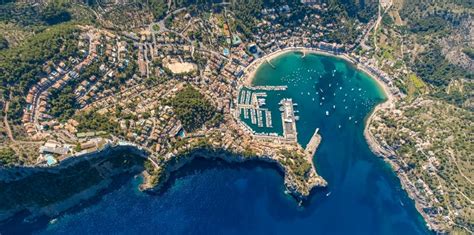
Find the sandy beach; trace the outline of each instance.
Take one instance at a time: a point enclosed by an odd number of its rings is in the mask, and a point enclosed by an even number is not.
[[[313,48],[295,47],[289,47],[267,54],[264,56],[255,60],[244,69],[244,77],[242,83],[246,86],[251,86],[253,79],[258,68],[264,63],[272,60],[277,57],[290,52],[300,52],[306,54],[315,54],[335,57],[343,59],[348,62],[356,66],[360,70],[367,74],[377,82],[377,83],[384,92],[387,99],[384,103],[379,104],[375,109],[380,109],[380,106],[383,105],[383,107],[389,107],[393,102],[395,98],[392,94],[387,84],[375,75],[369,71],[362,65],[355,62],[356,61],[346,54],[340,54],[338,55],[328,52]]]
[[[374,80],[383,91],[386,98],[386,100],[375,107],[366,120],[365,126],[364,135],[372,151],[376,154],[383,157],[387,157],[392,154],[384,150],[380,144],[376,140],[374,136],[369,132],[368,128],[373,119],[375,114],[380,110],[390,109],[394,107],[395,100],[397,99],[392,93],[388,85],[377,76],[370,72],[364,65],[357,62],[347,54],[335,54],[317,49],[313,48],[295,47],[290,47],[266,54],[266,55],[253,61],[250,65],[245,68],[244,73],[244,77],[242,81],[242,85],[247,86],[251,86],[257,70],[262,64],[272,60],[277,57],[290,52],[300,52],[304,54],[315,54],[335,57],[340,58],[357,67],[357,69],[362,71]]]

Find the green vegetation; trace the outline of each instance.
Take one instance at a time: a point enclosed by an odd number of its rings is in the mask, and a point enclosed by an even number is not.
[[[183,126],[186,131],[191,132],[199,128],[214,117],[216,110],[209,101],[205,99],[206,98],[190,85],[189,85],[177,93],[176,97],[175,97],[168,103],[173,107],[178,119],[180,120]]]
[[[468,227],[474,215],[474,211],[470,199],[474,194],[474,190],[470,181],[474,177],[473,152],[474,145],[471,134],[474,130],[473,122],[474,118],[473,113],[442,101],[419,98],[412,101],[405,101],[400,108],[399,114],[395,115],[391,112],[379,112],[381,119],[375,122],[371,131],[375,136],[379,135],[397,154],[397,159],[402,162],[401,166],[412,182],[424,181],[433,193],[433,195],[428,194],[425,190],[420,189],[427,201],[432,203],[432,212],[439,216],[439,223],[445,224],[445,216],[449,215],[458,224]]]
[[[474,60],[474,48],[465,48],[462,50],[463,52],[464,53],[471,59]]]
[[[233,1],[231,5],[231,10],[236,13],[236,18],[237,30],[244,33],[247,37],[250,36],[252,32],[256,26],[258,17],[263,6],[263,1],[261,0],[254,1],[250,0],[242,0],[238,1]]]
[[[76,194],[88,189],[96,185],[105,180],[109,180],[114,176],[122,173],[136,166],[143,165],[143,159],[123,152],[122,153],[112,154],[108,157],[99,157],[86,161],[82,161],[66,168],[46,171],[40,171],[29,176],[7,182],[0,180],[0,211],[7,211],[13,209],[25,209],[29,207],[42,207],[70,198]]]
[[[96,131],[105,131],[112,134],[118,134],[120,130],[117,122],[113,120],[109,117],[105,115],[100,114],[94,111],[90,111],[88,112],[84,112],[80,113],[73,117],[77,121],[80,123],[77,129],[79,132]]]
[[[42,10],[40,18],[49,25],[51,25],[69,21],[70,19],[71,21],[71,17],[70,12],[66,11],[66,7],[61,4],[56,4],[52,3],[54,4],[49,4]]]
[[[71,4],[64,1],[58,1],[54,0],[47,4],[32,4],[14,3],[0,4],[0,21],[13,23],[24,26],[37,26],[52,25],[61,23],[69,21],[72,19],[71,14],[66,10],[71,7]]]
[[[0,51],[0,87],[5,87],[15,96],[24,96],[29,88],[40,80],[40,78],[46,75],[42,69],[44,64],[49,61],[56,63],[60,61],[65,60],[71,56],[74,56],[78,54],[77,41],[78,29],[74,26],[67,24],[63,24],[51,27],[37,34],[19,46]],[[18,119],[21,115],[21,108],[22,98],[17,98],[12,102],[16,104],[9,110],[9,114],[12,119]]]
[[[401,18],[406,21],[410,30],[415,33],[436,33],[441,32],[445,29],[449,28],[452,24],[458,23],[473,6],[472,1],[460,0],[429,1],[421,0],[412,0],[410,1],[403,1],[403,6],[400,12]]]
[[[3,166],[7,166],[12,165],[18,162],[18,158],[16,155],[15,151],[9,147],[3,147],[1,148],[0,149],[0,167]]]
[[[74,115],[75,110],[77,109],[78,105],[75,98],[73,86],[68,85],[62,89],[56,90],[51,91],[51,103],[50,101],[51,106],[50,115],[58,118],[61,123],[65,121]]]
[[[306,161],[305,156],[301,155],[294,151],[282,150],[280,152],[284,157],[284,158],[283,162],[290,167],[297,176],[301,177],[305,177],[312,167],[310,163]]]
[[[426,90],[426,86],[422,80],[414,74],[410,74],[406,80],[407,88],[407,95],[410,97],[414,97],[421,94],[424,94]]]
[[[165,15],[168,9],[167,1],[165,0],[150,0],[152,1],[148,1],[148,3],[155,18],[156,19],[162,19]]]
[[[150,186],[154,187],[158,185],[163,179],[164,175],[165,176],[164,172],[162,168],[156,168],[151,161],[147,159],[144,163],[145,170],[149,175],[147,179],[147,183],[151,185]]]
[[[0,50],[7,49],[9,47],[9,43],[5,38],[4,36],[0,36]]]
[[[443,55],[439,46],[435,46],[431,48],[431,49],[420,54],[415,61],[413,67],[416,73],[420,78],[429,83],[436,86],[444,86],[448,85],[451,80],[458,78],[462,78],[466,77],[470,79],[474,78],[474,74],[459,67],[448,62]]]
[[[444,29],[448,26],[447,22],[441,18],[436,16],[425,17],[427,18],[414,19],[413,21],[409,21],[409,28],[412,32],[417,33],[433,33],[438,32]]]
[[[370,0],[361,1],[351,0],[328,0],[329,8],[330,8],[338,11],[348,16],[353,19],[357,19],[362,22],[366,23],[372,19],[377,13],[378,1]]]

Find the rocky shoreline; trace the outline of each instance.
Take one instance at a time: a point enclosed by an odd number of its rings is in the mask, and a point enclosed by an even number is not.
[[[379,111],[385,111],[389,108],[383,106],[384,102],[376,107],[367,120],[366,126],[364,131],[364,135],[371,150],[373,152],[378,156],[382,158],[386,163],[388,163],[400,181],[401,187],[406,191],[408,195],[414,202],[417,210],[423,218],[426,224],[429,229],[438,233],[445,233],[444,229],[436,224],[433,220],[424,210],[425,209],[419,201],[415,191],[409,190],[412,188],[409,181],[403,173],[399,172],[400,166],[395,159],[398,156],[392,151],[390,151],[377,141],[375,137],[370,133],[369,129],[370,122],[378,110]]]
[[[28,211],[27,220],[33,220],[41,216],[45,216],[53,218],[77,206],[82,202],[89,200],[107,189],[111,184],[111,178],[122,174],[135,172],[135,174],[142,172],[145,180],[140,189],[146,192],[158,192],[168,181],[170,174],[178,170],[196,158],[213,159],[220,159],[230,163],[240,163],[252,161],[260,161],[268,163],[275,166],[275,168],[284,174],[284,183],[289,192],[294,198],[300,202],[304,201],[310,194],[312,189],[318,186],[326,186],[327,182],[315,173],[314,166],[308,174],[307,181],[302,182],[289,168],[270,156],[248,156],[220,149],[194,149],[180,157],[179,161],[172,164],[166,164],[166,168],[164,172],[165,177],[161,178],[157,185],[147,185],[147,180],[149,176],[143,168],[143,165],[136,165],[127,169],[106,167],[106,173],[103,179],[85,189],[75,193],[64,199],[43,205],[39,203],[29,203],[9,208],[8,210],[0,209],[0,222],[4,222],[23,211]],[[0,170],[0,184],[8,185],[17,183],[24,180],[28,180],[38,174],[52,174],[59,175],[62,170],[67,170],[81,163],[98,161],[97,166],[106,161],[116,153],[123,151],[143,159],[147,159],[150,155],[147,151],[133,145],[109,145],[102,149],[97,151],[70,158],[62,162],[57,167],[19,167],[4,169]]]
[[[191,162],[195,159],[199,158],[211,160],[214,159],[219,159],[229,163],[242,163],[252,161],[260,161],[272,164],[281,172],[284,174],[284,184],[290,195],[300,202],[304,201],[309,197],[312,190],[316,187],[323,187],[327,185],[326,181],[316,174],[314,170],[309,172],[308,180],[302,183],[295,175],[290,173],[291,169],[277,161],[276,159],[266,155],[260,156],[244,156],[240,154],[218,149],[199,149],[193,150],[189,153],[180,157],[180,162],[166,164],[163,174],[157,185],[150,184],[147,182],[150,178],[145,176],[145,181],[141,186],[141,190],[148,192],[159,192],[167,182],[170,176],[170,174],[178,170]]]
[[[427,227],[431,230],[440,233],[445,233],[444,229],[438,226],[433,220],[425,211],[423,205],[419,201],[415,191],[411,190],[414,187],[411,187],[410,183],[405,174],[404,174],[398,170],[402,167],[396,162],[396,153],[385,147],[380,143],[376,139],[369,130],[370,125],[373,119],[379,111],[382,112],[382,111],[387,112],[393,109],[394,105],[392,100],[386,100],[386,101],[376,106],[367,119],[365,126],[364,132],[364,136],[367,142],[369,147],[373,153],[382,158],[385,162],[389,164],[399,180],[403,189],[414,202],[417,210],[423,218],[426,223]]]
[[[156,184],[150,182],[151,175],[144,171],[143,173],[145,181],[139,188],[146,192],[156,192],[160,191],[169,179],[170,174],[178,170],[196,158],[213,159],[220,159],[230,163],[241,163],[251,161],[261,161],[269,163],[276,166],[276,168],[284,174],[284,183],[290,194],[297,200],[301,202],[308,198],[313,188],[326,186],[327,182],[317,174],[313,162],[311,162],[311,168],[304,177],[298,176],[295,173],[288,165],[283,164],[281,156],[276,156],[257,154],[250,156],[244,156],[244,154],[225,150],[218,147],[217,148],[193,149],[189,152],[185,154],[176,156],[162,164],[158,165],[152,160],[154,167],[162,167],[161,177]],[[104,149],[78,156],[71,157],[63,161],[59,166],[50,168],[26,167],[17,167],[13,169],[0,169],[0,183],[8,184],[31,176],[40,172],[58,173],[62,169],[66,169],[78,163],[112,155],[112,152],[119,151],[128,151],[143,158],[149,159],[151,153],[135,145],[118,145],[106,146]],[[97,184],[92,186],[87,189],[77,193],[67,199],[55,202],[43,207],[32,205],[22,208],[16,208],[6,211],[0,211],[0,221],[6,220],[22,210],[27,209],[34,215],[38,216],[42,214],[51,215],[57,215],[73,207],[83,201],[96,195],[110,185],[110,180],[104,179]],[[399,168],[398,164],[392,160],[394,153],[387,152],[376,140],[368,130],[371,121],[377,111],[387,109],[393,106],[393,98],[385,84],[377,78],[368,73],[383,89],[389,100],[376,106],[374,110],[367,119],[364,134],[369,146],[374,153],[382,157],[395,169]],[[417,209],[424,218],[427,223],[429,228],[438,231],[435,225],[430,223],[430,219],[416,199],[416,195],[410,191],[405,179],[396,171],[397,175],[400,180],[403,187],[414,201]],[[289,48],[284,50],[273,53],[269,56],[273,58],[286,52],[307,50],[310,53],[329,55],[344,59],[352,63],[349,59],[342,56],[319,51],[312,50],[305,48]],[[250,66],[258,66],[265,61],[263,57]],[[117,175],[125,172],[115,171],[110,171],[110,177]],[[135,172],[139,168],[131,168],[130,171]],[[179,158],[179,162],[175,160]]]
[[[32,181],[40,177],[45,178],[43,182],[46,189],[40,189],[47,191],[50,186],[49,181],[54,181],[54,179],[48,179],[43,176],[54,177],[65,177],[62,172],[77,167],[82,164],[89,168],[98,170],[102,178],[92,181],[79,191],[74,192],[66,198],[45,203],[43,198],[33,198],[29,200],[11,198],[15,195],[10,195],[0,193],[1,200],[11,203],[8,205],[0,203],[0,222],[8,220],[19,213],[27,211],[29,215],[24,220],[33,220],[41,216],[54,217],[77,206],[82,202],[89,200],[93,198],[110,187],[113,178],[119,175],[139,173],[143,170],[143,166],[139,164],[132,164],[125,166],[113,166],[115,158],[121,158],[132,160],[128,155],[132,155],[138,158],[143,158],[148,154],[141,149],[131,146],[127,146],[119,145],[117,146],[110,146],[96,152],[93,152],[71,158],[66,160],[56,167],[19,167],[4,169],[0,170],[0,184],[5,190],[14,187],[11,185],[29,183],[24,181]],[[21,192],[32,196],[36,193],[35,188],[30,191]],[[119,154],[124,154],[125,156],[115,157]],[[59,198],[62,198],[61,195],[52,195]],[[67,182],[74,185],[75,182]],[[67,194],[71,192],[63,192]],[[14,204],[15,199],[17,204]]]

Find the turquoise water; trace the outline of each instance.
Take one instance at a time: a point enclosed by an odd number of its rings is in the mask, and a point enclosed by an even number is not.
[[[424,222],[405,192],[401,189],[399,181],[390,168],[370,151],[363,136],[364,120],[376,104],[384,100],[384,96],[374,81],[345,62],[331,57],[308,55],[303,59],[298,53],[288,53],[273,60],[276,69],[264,64],[256,75],[255,85],[288,85],[288,91],[269,93],[266,102],[274,117],[274,127],[279,116],[278,103],[282,98],[292,98],[298,105],[300,120],[297,124],[299,142],[305,146],[315,129],[319,128],[323,139],[314,159],[318,172],[330,183],[327,188],[314,190],[308,201],[301,207],[289,196],[284,193],[282,175],[271,166],[254,162],[235,165],[198,159],[174,175],[168,189],[160,195],[147,195],[136,191],[140,178],[134,178],[76,211],[60,216],[54,224],[32,225],[19,222],[0,226],[0,232],[11,233],[22,231],[44,234],[61,234],[118,233],[126,234],[147,233],[170,234],[289,234],[300,233],[325,234],[429,234]]]

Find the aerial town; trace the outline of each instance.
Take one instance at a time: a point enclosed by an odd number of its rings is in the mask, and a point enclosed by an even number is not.
[[[230,162],[240,162],[253,158],[278,163],[285,172],[285,185],[298,200],[304,199],[315,186],[327,186],[326,181],[318,175],[312,159],[322,138],[316,131],[305,149],[298,142],[296,105],[290,97],[280,100],[280,113],[275,114],[265,107],[266,91],[285,90],[286,86],[252,86],[252,76],[260,65],[271,62],[270,56],[284,51],[313,52],[340,57],[378,80],[391,99],[375,109],[373,123],[399,115],[395,109],[395,103],[407,95],[397,87],[401,78],[412,73],[406,65],[398,66],[390,59],[377,60],[372,57],[375,49],[372,40],[382,20],[381,16],[366,23],[357,22],[353,27],[358,32],[351,42],[345,43],[334,43],[327,37],[347,26],[342,23],[326,23],[324,16],[329,10],[327,5],[318,1],[301,1],[318,13],[300,19],[297,25],[279,20],[281,15],[291,16],[293,9],[288,5],[260,10],[262,17],[257,26],[259,32],[250,34],[236,28],[236,16],[223,4],[218,6],[219,10],[199,15],[187,8],[170,11],[159,21],[130,30],[120,31],[80,24],[77,39],[78,53],[60,62],[46,61],[41,69],[46,75],[28,89],[21,118],[21,128],[11,127],[8,116],[4,116],[3,127],[7,130],[10,147],[20,156],[23,166],[53,167],[68,159],[79,158],[120,146],[132,147],[148,152],[147,159],[155,169],[144,173],[143,190],[153,190],[165,180],[168,164],[178,158],[188,162],[192,150],[202,148],[216,150],[216,154]],[[433,193],[423,180],[411,174],[408,166],[395,157],[394,149],[382,138],[384,127],[382,123],[367,129],[365,134],[373,151],[385,156],[399,174],[403,175],[402,185],[407,188],[410,196],[423,199],[419,205],[432,226],[442,226],[439,221],[453,221],[451,213],[440,220],[437,209],[440,205],[427,199]],[[215,114],[204,125],[190,129],[188,121],[183,120],[179,109],[172,101],[190,90],[196,91],[215,108]],[[248,123],[271,130],[277,124],[276,117],[281,118],[281,135],[275,132],[261,133],[251,128]],[[75,107],[60,106],[58,99],[66,91],[74,101]],[[391,2],[382,1],[381,11],[387,11],[392,7]],[[239,156],[220,155],[218,150],[229,151]],[[428,166],[436,165],[436,158],[432,153]],[[383,117],[381,110],[390,110],[393,116]],[[8,102],[4,107],[8,112]]]

